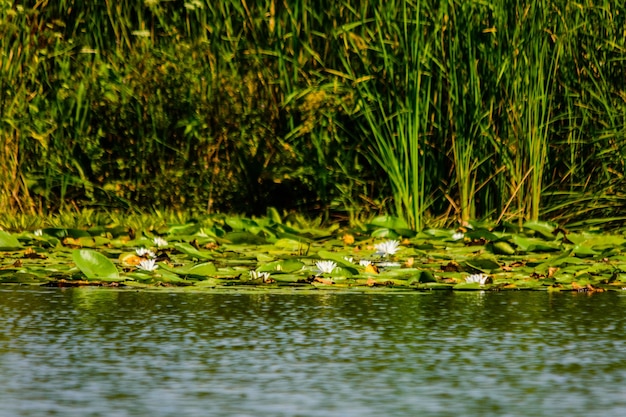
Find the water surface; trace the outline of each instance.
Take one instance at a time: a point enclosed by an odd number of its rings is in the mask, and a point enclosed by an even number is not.
[[[343,416],[626,416],[626,297],[619,293],[587,294],[552,294],[541,292],[450,292],[383,294],[377,293],[351,294],[322,292],[315,294],[140,292],[92,288],[52,289],[0,286],[0,416]]]

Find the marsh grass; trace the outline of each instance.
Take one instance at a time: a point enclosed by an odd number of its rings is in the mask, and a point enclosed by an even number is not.
[[[417,230],[433,218],[464,223],[484,217],[512,222],[551,216],[565,223],[593,214],[615,220],[623,217],[623,185],[626,172],[626,38],[626,5],[558,0],[526,4],[510,0],[495,2],[448,0],[437,3],[416,0],[337,2],[218,1],[82,2],[67,0],[56,2],[0,2],[0,210],[12,213],[42,213],[79,207],[261,211],[269,206],[355,216],[393,211]]]
[[[345,42],[342,55],[343,73],[338,73],[354,86],[357,96],[357,110],[362,117],[358,132],[369,145],[369,159],[380,166],[385,173],[391,189],[395,214],[405,219],[411,228],[418,229],[422,227],[424,214],[429,204],[426,180],[427,172],[430,168],[427,164],[429,149],[427,142],[428,120],[433,111],[431,104],[433,78],[431,74],[429,48],[432,44],[427,26],[423,23],[420,3],[412,4],[405,2],[388,2],[379,8],[363,9],[354,24],[344,26],[338,34]]]

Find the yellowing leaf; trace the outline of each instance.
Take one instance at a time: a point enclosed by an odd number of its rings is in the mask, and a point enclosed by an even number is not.
[[[353,235],[349,234],[344,234],[346,235],[343,235],[342,239],[345,245],[352,245],[355,241],[355,239]]]

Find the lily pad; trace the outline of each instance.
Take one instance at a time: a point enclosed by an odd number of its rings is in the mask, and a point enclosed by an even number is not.
[[[72,259],[76,265],[87,278],[89,280],[119,280],[120,278],[116,267],[111,260],[102,254],[93,250],[85,249],[72,251]]]
[[[0,251],[10,251],[22,249],[22,245],[16,237],[12,235],[7,232],[0,230]]]
[[[209,276],[213,276],[217,271],[217,267],[212,263],[202,263],[194,266],[186,271],[186,275],[193,275],[206,277]]]
[[[201,251],[195,248],[191,244],[185,243],[174,243],[174,248],[183,253],[193,258],[206,260],[209,259],[213,259],[211,252],[205,251]]]

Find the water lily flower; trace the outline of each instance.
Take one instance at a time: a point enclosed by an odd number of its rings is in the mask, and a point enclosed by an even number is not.
[[[377,264],[377,266],[382,267],[399,267],[402,265],[398,262],[381,262]]]
[[[456,241],[456,240],[460,240],[464,238],[465,236],[463,232],[456,232],[452,235],[452,239]]]
[[[377,250],[376,254],[384,256],[390,255],[394,255],[398,251],[400,242],[396,240],[389,240],[375,245],[376,250]]]
[[[318,261],[317,263],[316,261],[316,266],[318,269],[320,274],[325,273],[332,273],[335,268],[336,268],[337,264],[333,261]]]
[[[352,257],[344,256],[344,258],[343,259],[350,263],[353,263],[353,259]]]
[[[270,273],[268,272],[260,272],[252,270],[251,272],[250,270],[250,277],[255,280],[258,279],[262,279],[263,282],[268,282],[270,279]]]
[[[40,237],[44,234],[43,233],[42,229],[38,229],[34,231],[34,235],[38,237]]]
[[[142,270],[145,271],[150,272],[155,271],[158,267],[154,259],[145,259],[141,261],[140,262],[137,267]]]
[[[372,263],[372,262],[368,260],[360,260],[359,263],[360,266],[366,267],[373,264]]]
[[[491,281],[491,278],[486,274],[480,273],[482,274],[474,274],[469,276],[465,278],[465,282],[468,283],[477,283],[481,285],[484,285]]]
[[[156,237],[153,239],[153,243],[158,247],[156,248],[165,247],[168,245],[168,242],[164,239],[160,237]]]
[[[150,258],[155,258],[156,256],[154,252],[148,249],[144,248],[137,248],[136,251],[137,256],[141,257]]]

